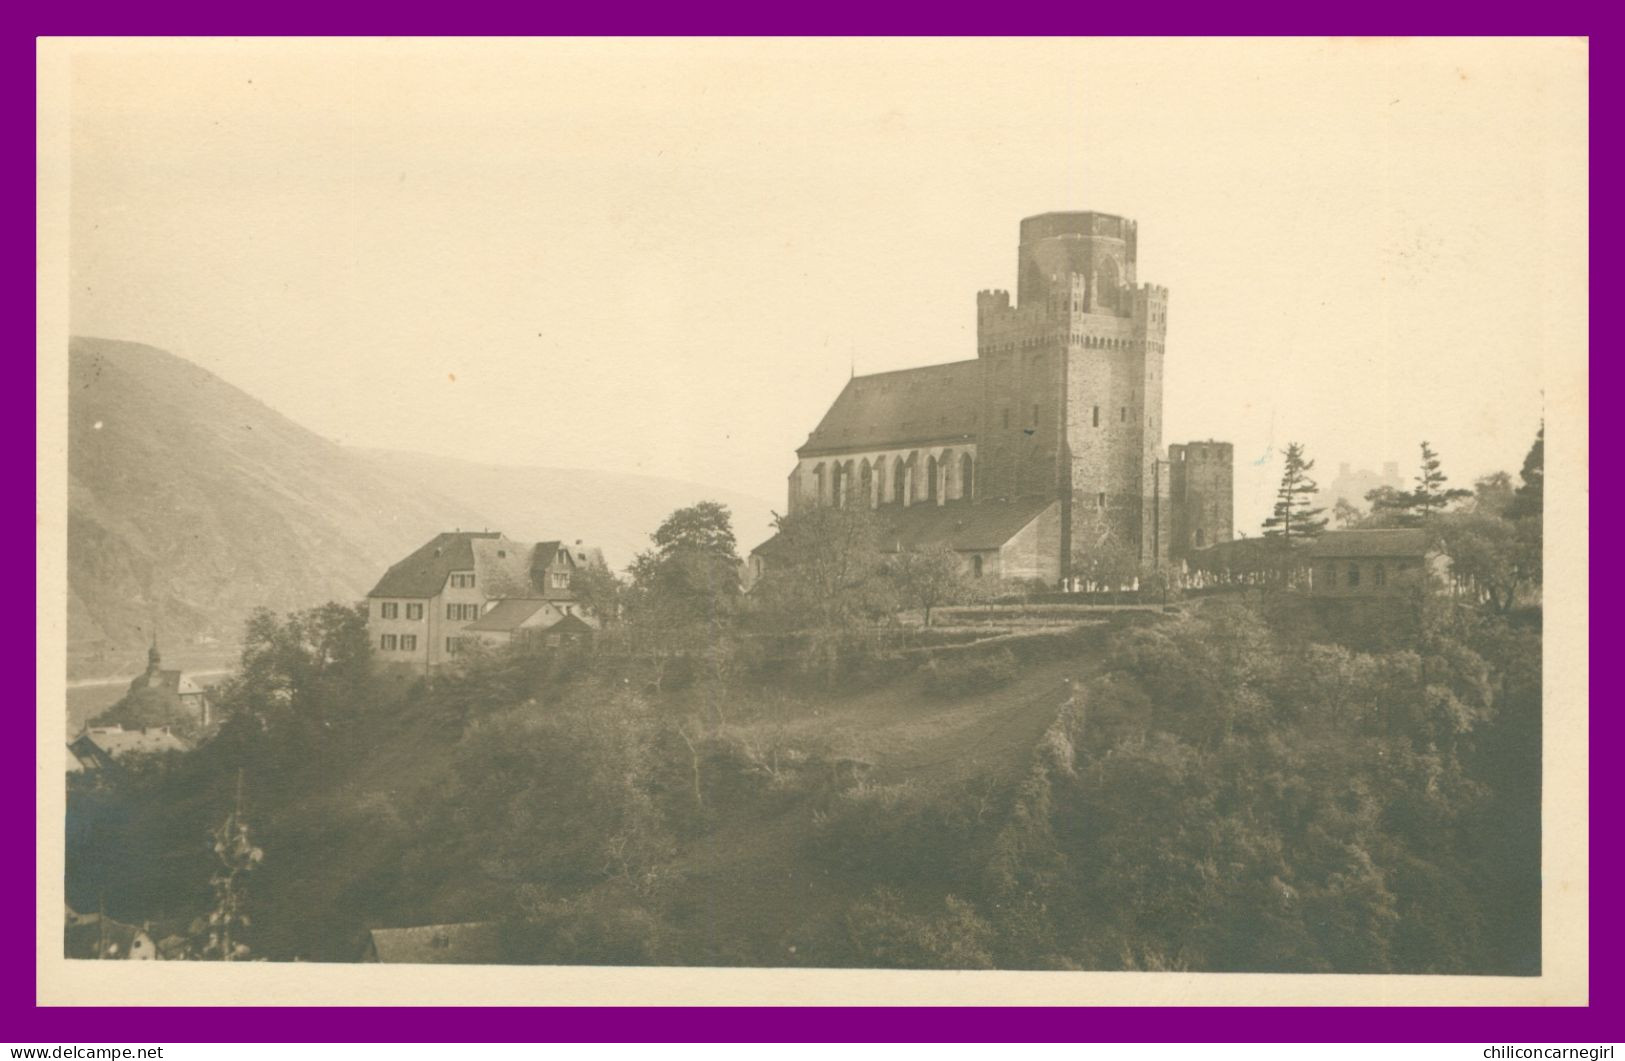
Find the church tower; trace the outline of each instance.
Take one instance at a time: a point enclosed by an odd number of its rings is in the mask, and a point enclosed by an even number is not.
[[[977,298],[978,352],[983,378],[978,448],[981,465],[978,497],[1055,497],[1060,503],[1060,565],[1064,577],[1078,563],[1108,553],[1146,567],[1161,567],[1168,555],[1169,470],[1161,447],[1162,385],[1167,289],[1136,282],[1137,226],[1130,220],[1096,211],[1040,214],[1021,221],[1016,304],[1006,291],[983,291]]]

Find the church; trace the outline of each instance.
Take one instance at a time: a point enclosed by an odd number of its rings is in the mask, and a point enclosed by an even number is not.
[[[1162,398],[1169,294],[1166,288],[1136,281],[1137,224],[1119,216],[1089,211],[1039,214],[1021,221],[1015,301],[1007,290],[984,290],[976,295],[977,345],[974,359],[852,377],[799,450],[787,483],[790,514],[816,506],[868,506],[883,516],[884,546],[890,552],[943,543],[958,551],[971,575],[1058,585],[1085,575],[1094,560],[1107,555],[1140,571],[1178,568],[1189,552],[1232,539],[1232,446],[1212,439],[1164,447]],[[752,551],[749,573],[753,580],[774,562],[777,538]]]

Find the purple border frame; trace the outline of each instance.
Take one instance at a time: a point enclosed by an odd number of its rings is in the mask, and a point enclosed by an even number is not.
[[[0,1039],[43,1044],[101,1041],[138,1042],[333,1041],[337,1042],[718,1041],[1329,1041],[1608,1042],[1620,1025],[1601,1016],[1620,1004],[1619,977],[1611,965],[1592,963],[1590,1008],[861,1008],[629,1009],[423,1008],[36,1008],[34,952],[30,943],[0,949]],[[165,34],[249,34],[680,33],[963,34],[1027,32],[1152,33],[1163,27],[1216,33],[1267,32],[1304,23],[1305,8],[1278,0],[1237,12],[1166,2],[1155,9],[1168,21],[1134,20],[1144,9],[1091,10],[1085,20],[1067,0],[1050,0],[1018,20],[979,4],[885,11],[852,5],[764,6],[733,0],[700,11],[634,4],[618,8],[621,20],[585,7],[564,10],[487,6],[465,15],[425,16],[379,3],[353,4],[341,11],[306,2],[282,3],[270,9],[225,9],[191,0],[157,9],[76,4],[70,9],[12,10],[1,65],[7,133],[23,159],[33,153],[34,35]],[[1436,33],[1531,32],[1584,28],[1598,21],[1598,13],[1576,4],[1506,7],[1457,1],[1425,12],[1395,4],[1361,6],[1362,22]],[[7,298],[16,321],[34,318],[33,224],[21,215],[35,197],[32,169],[16,163],[4,175],[14,204]],[[34,851],[32,742],[14,738],[0,783],[6,804],[21,811],[8,816],[7,840],[12,849]],[[0,425],[14,455],[34,450],[34,406],[31,394],[15,386],[5,392],[10,411]],[[1619,938],[1621,914],[1614,903],[1592,904],[1591,953],[1610,954]],[[18,871],[0,878],[15,923],[33,920],[34,874]],[[1591,844],[1591,888],[1618,878],[1620,858],[1616,845]],[[1593,767],[1602,762],[1595,749],[1618,746],[1619,716],[1602,711],[1591,721]],[[32,522],[19,489],[10,495],[16,509],[4,532],[21,553]],[[1620,801],[1616,790],[1592,780],[1592,822],[1610,822]],[[15,608],[5,619],[14,646],[34,644]],[[1613,230],[1616,210],[1605,197],[1591,227]],[[1597,366],[1606,388],[1619,370],[1606,360]],[[1600,142],[1603,166],[1614,144]]]

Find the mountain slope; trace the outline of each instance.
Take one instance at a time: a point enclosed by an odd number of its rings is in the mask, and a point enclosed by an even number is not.
[[[315,434],[183,358],[139,343],[77,337],[70,342],[68,607],[69,653],[125,650],[142,644],[155,627],[169,649],[203,637],[234,641],[246,616],[258,605],[281,611],[364,596],[386,568],[442,530],[488,526],[520,539],[581,539],[600,546],[617,568],[648,544],[648,536],[674,508],[708,498],[730,504],[744,549],[767,536],[768,502],[727,491],[645,476],[543,468],[490,467],[446,458],[347,448]]]
[[[353,451],[378,469],[412,480],[425,490],[437,490],[470,509],[490,515],[490,526],[520,540],[580,539],[602,548],[611,567],[621,569],[639,552],[650,547],[649,536],[673,510],[709,499],[729,506],[742,555],[771,534],[771,504],[762,498],[709,486],[635,474],[541,467],[493,466],[440,457],[380,450],[358,449]]]
[[[140,643],[154,626],[171,645],[202,636],[233,639],[247,613],[261,605],[280,610],[362,597],[383,569],[444,526],[477,525],[485,518],[457,502],[404,482],[309,431],[199,367],[161,350],[129,342],[76,338],[70,343],[69,464],[69,648]]]

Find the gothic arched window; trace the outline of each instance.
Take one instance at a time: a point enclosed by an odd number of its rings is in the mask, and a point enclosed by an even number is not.
[[[960,479],[960,497],[967,499],[974,498],[974,462],[972,456],[967,453],[961,458]]]

